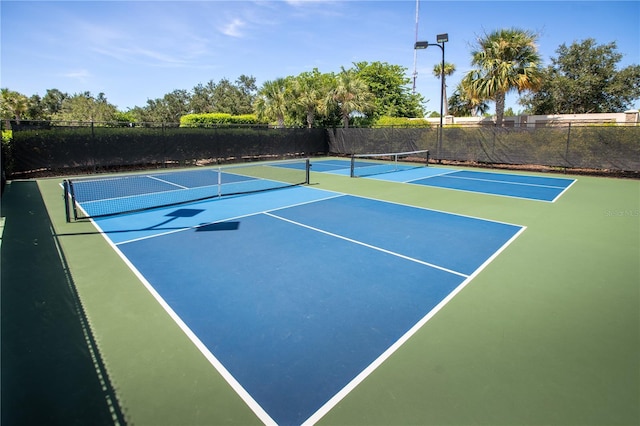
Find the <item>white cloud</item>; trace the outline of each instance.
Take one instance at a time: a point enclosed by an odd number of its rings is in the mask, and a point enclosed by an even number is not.
[[[72,79],[81,80],[79,81],[84,81],[91,76],[91,74],[88,70],[84,69],[79,69],[81,70],[74,70],[64,73],[61,74],[61,76]]]
[[[230,22],[218,29],[227,36],[239,38],[243,36],[242,28],[246,27],[246,23],[241,19],[235,18]]]

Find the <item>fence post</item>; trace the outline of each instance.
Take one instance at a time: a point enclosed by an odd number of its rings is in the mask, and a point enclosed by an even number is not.
[[[567,171],[567,166],[571,164],[569,164],[569,159],[568,154],[569,156],[569,150],[571,134],[571,122],[569,122],[567,136],[565,151],[565,163],[564,172],[566,175]]]
[[[97,169],[98,157],[96,152],[97,150],[97,146],[95,138],[95,134],[94,123],[93,118],[90,123],[91,131],[91,142],[93,161],[92,160],[93,166],[93,172],[96,173]]]

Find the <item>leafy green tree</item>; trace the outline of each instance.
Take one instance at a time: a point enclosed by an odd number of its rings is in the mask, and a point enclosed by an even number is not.
[[[214,112],[231,114],[233,115],[237,114],[238,89],[227,79],[223,77],[215,87],[211,95],[211,98]]]
[[[544,70],[543,83],[539,91],[521,100],[521,104],[532,114],[568,114],[614,112],[621,112],[631,107],[634,101],[640,98],[640,65],[632,65],[618,70],[617,65],[623,57],[617,52],[615,42],[599,46],[594,39],[589,38],[580,42],[574,42],[568,47],[563,43],[556,51],[558,56],[551,58],[551,65]]]
[[[29,101],[26,96],[18,92],[10,90],[7,88],[2,88],[0,91],[0,109],[1,117],[7,119],[15,119],[18,124],[20,122],[28,111],[29,105]]]
[[[461,83],[460,83],[452,95],[448,100],[449,113],[457,117],[477,116],[485,114],[489,110],[489,105],[484,101],[477,99],[471,99],[468,95]]]
[[[145,107],[139,108],[137,107],[132,109],[131,112],[136,118],[138,122],[165,123],[179,123],[181,116],[190,113],[190,94],[185,90],[174,90],[174,91],[164,95],[163,98],[152,99],[148,99]]]
[[[235,85],[238,90],[237,115],[250,114],[253,112],[253,103],[258,89],[256,83],[256,79],[255,77],[242,74],[236,80]]]
[[[370,93],[375,97],[375,108],[371,115],[375,118],[383,116],[394,117],[422,117],[424,113],[422,106],[423,100],[421,95],[411,93],[410,84],[411,80],[406,75],[407,69],[398,65],[392,65],[385,62],[375,62],[369,63],[365,61],[354,63],[354,70],[357,77],[367,84]]]
[[[314,68],[311,72],[304,72],[293,78],[287,80],[287,93],[286,97],[290,105],[288,112],[289,116],[293,123],[300,125],[305,125],[309,128],[313,127],[318,116],[323,116],[327,113],[324,102],[332,86],[335,79],[333,75],[320,73],[318,69]]]
[[[470,99],[476,102],[483,100],[495,100],[496,118],[496,125],[501,126],[504,113],[506,94],[514,90],[520,93],[527,90],[536,90],[542,82],[542,74],[540,64],[541,59],[536,44],[537,36],[529,31],[514,28],[496,30],[478,39],[477,45],[472,52],[472,65],[476,67],[467,73],[463,79],[463,85]]]
[[[285,117],[287,113],[286,82],[285,78],[280,78],[270,81],[266,81],[260,89],[254,102],[254,110],[259,120],[263,120],[276,121],[279,128],[283,128],[285,124]]]
[[[42,98],[37,94],[31,95],[30,97],[8,89],[2,89],[2,100],[3,98],[2,117],[5,118],[16,119],[17,121],[24,120],[51,120],[53,116],[61,110],[63,100],[70,96],[55,89],[48,89],[46,95]],[[17,117],[15,112],[18,113]]]
[[[116,117],[117,108],[108,102],[104,93],[100,93],[95,98],[89,91],[84,93],[76,94],[67,98],[62,102],[61,109],[57,113],[53,114],[52,119],[56,120],[67,121],[96,122],[103,122],[114,121]]]
[[[60,91],[60,90],[53,88],[55,89],[47,89],[46,93],[41,100],[42,110],[42,114],[41,119],[48,120],[50,119],[57,113],[62,109],[62,105],[64,100],[70,96],[66,93]]]
[[[212,92],[212,100],[214,112],[226,113],[236,115],[248,114],[252,112],[253,93],[256,89],[255,82],[255,78],[242,75],[235,84],[226,79],[221,79]]]
[[[442,63],[436,64],[433,69],[433,75],[440,79],[444,79],[445,83],[442,87],[443,89],[442,97],[443,101],[443,112],[444,116],[449,115],[449,110],[447,98],[446,83],[446,77],[451,76],[455,72],[456,68],[454,64],[449,63],[445,62],[444,67],[444,73],[442,68]]]
[[[248,114],[253,112],[252,103],[257,89],[254,77],[242,75],[233,83],[225,78],[221,79],[217,84],[211,79],[206,85],[199,84],[192,89],[189,105],[192,113],[198,114],[215,112],[236,115]]]
[[[354,70],[346,70],[343,68],[336,78],[336,85],[329,94],[328,98],[329,104],[334,102],[340,113],[342,120],[343,127],[348,128],[351,115],[356,114],[366,115],[375,111],[375,97],[369,90],[368,85],[360,78]]]
[[[130,124],[134,123],[138,120],[132,110],[127,110],[129,111],[117,111],[115,116],[115,120],[120,123],[123,123]]]
[[[189,107],[190,96],[186,90],[175,90],[163,96],[163,105],[165,116],[165,122],[172,123],[178,123],[181,116],[190,112]]]
[[[504,115],[506,117],[513,117],[517,115],[513,110],[512,107],[510,107],[505,110]]]
[[[26,117],[31,120],[41,120],[45,119],[44,116],[44,108],[41,97],[37,93],[28,98],[28,107]]]
[[[196,114],[211,113],[214,111],[213,93],[215,90],[216,85],[212,79],[206,85],[200,84],[196,85],[192,90],[189,103],[189,108],[191,112]]]

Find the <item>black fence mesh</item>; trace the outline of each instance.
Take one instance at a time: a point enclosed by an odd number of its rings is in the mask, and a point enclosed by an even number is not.
[[[440,138],[440,128],[392,128],[384,129],[354,128],[328,130],[329,152],[337,154],[357,154],[395,152],[428,149],[433,160],[512,165],[533,165],[564,168],[640,172],[640,126],[586,126],[569,125],[561,127],[515,128],[491,127],[444,127]]]
[[[257,126],[236,127],[182,128],[177,126],[150,124],[133,126],[104,123],[67,123],[23,122],[18,125],[12,123],[13,139],[7,144],[3,143],[2,166],[7,178],[122,170],[140,167],[164,167],[247,161],[254,159],[277,159],[328,154],[361,154],[429,150],[432,160],[505,165],[530,165],[571,169],[586,169],[604,171],[640,173],[640,126],[602,125],[574,125],[539,127],[445,126],[441,131],[438,127],[421,128],[276,129]]]
[[[68,126],[35,126],[32,122],[25,125],[13,126],[13,138],[8,156],[11,160],[7,167],[11,175],[36,175],[44,173],[95,172],[106,170],[128,169],[138,167],[167,167],[173,165],[187,166],[191,165],[301,156],[323,154],[327,152],[325,129],[275,129],[263,127],[186,128],[165,126],[113,127],[100,125]]]

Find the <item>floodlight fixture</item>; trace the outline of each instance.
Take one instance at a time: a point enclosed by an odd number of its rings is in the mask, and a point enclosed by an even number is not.
[[[426,49],[430,46],[437,46],[442,52],[442,59],[440,72],[441,72],[440,78],[441,82],[440,105],[440,121],[438,139],[437,157],[439,158],[442,145],[444,111],[445,83],[445,42],[448,42],[448,33],[443,33],[436,36],[437,43],[431,43],[424,41],[416,41],[413,49]]]

